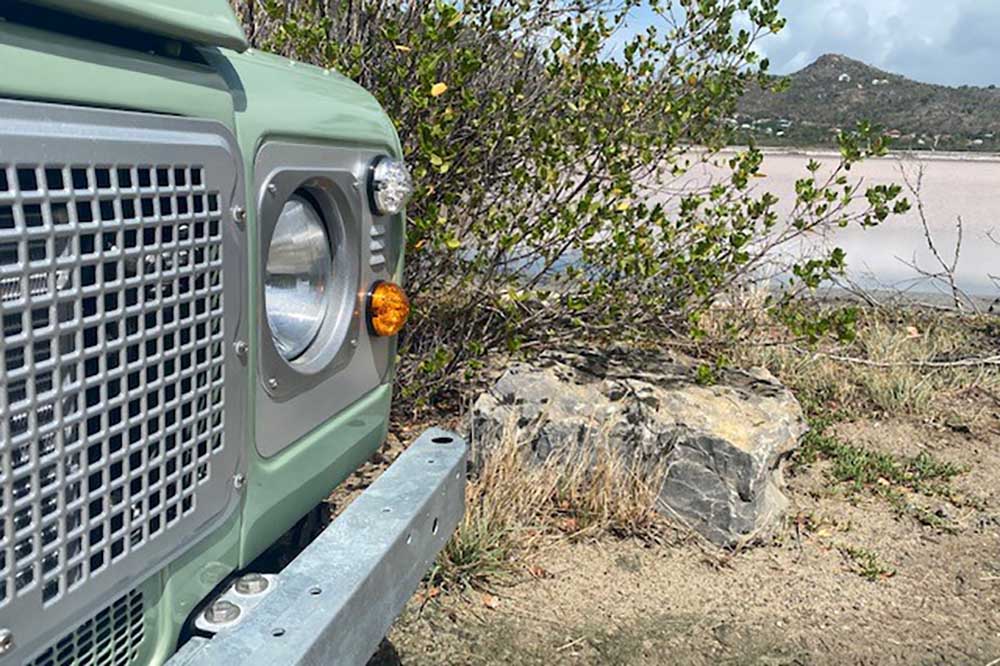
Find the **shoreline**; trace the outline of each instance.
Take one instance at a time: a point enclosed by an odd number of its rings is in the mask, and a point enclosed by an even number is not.
[[[908,160],[956,162],[954,161],[1000,163],[1000,153],[945,151],[935,151],[891,150],[886,156],[867,158],[871,160],[899,161]],[[757,146],[764,156],[771,155],[795,157],[840,158],[840,152],[832,148],[812,147],[795,147]],[[736,145],[723,147],[719,154],[735,154],[746,150],[750,147]]]

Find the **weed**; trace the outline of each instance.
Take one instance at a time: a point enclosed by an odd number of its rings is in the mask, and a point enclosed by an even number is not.
[[[795,464],[800,467],[813,463],[822,458],[832,463],[828,474],[834,481],[848,485],[851,492],[869,491],[875,496],[886,500],[899,516],[908,516],[929,527],[949,531],[953,529],[946,519],[913,501],[910,495],[937,496],[951,500],[953,493],[948,483],[965,469],[951,463],[938,460],[926,452],[910,457],[874,451],[841,441],[827,432],[830,420],[814,419],[812,428],[803,439],[803,444],[795,459]]]
[[[965,470],[951,463],[939,461],[928,453],[922,452],[913,458],[875,451],[841,441],[825,433],[823,429],[814,427],[804,438],[801,456],[805,460],[814,460],[821,455],[832,462],[831,476],[838,482],[850,483],[856,491],[875,484],[887,484],[908,489],[928,495],[942,494],[940,483],[947,482]]]
[[[882,562],[876,552],[865,548],[843,545],[837,548],[845,558],[849,561],[851,570],[863,578],[870,581],[875,582],[895,575],[895,570],[888,567]]]

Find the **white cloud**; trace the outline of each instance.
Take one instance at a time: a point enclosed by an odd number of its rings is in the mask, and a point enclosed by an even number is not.
[[[840,53],[918,80],[952,85],[1000,83],[1000,1],[990,0],[782,0],[780,9],[789,22],[784,34],[764,40],[759,49],[771,60],[773,72],[787,73],[800,68],[826,52]]]

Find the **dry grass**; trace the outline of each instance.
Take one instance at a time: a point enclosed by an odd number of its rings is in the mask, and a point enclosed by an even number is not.
[[[512,422],[497,433],[479,433],[471,443],[473,460],[480,460],[478,472],[469,479],[466,491],[466,513],[456,532],[440,554],[432,576],[437,583],[452,587],[488,588],[493,584],[516,580],[520,574],[532,574],[530,562],[543,548],[559,539],[587,539],[608,535],[658,540],[665,531],[666,522],[655,510],[662,470],[650,470],[626,459],[601,436],[601,441],[587,441],[538,461],[529,447],[535,433],[520,430]]]
[[[954,414],[962,393],[977,390],[993,395],[1000,393],[1000,368],[995,365],[948,365],[965,359],[989,356],[997,351],[995,323],[984,318],[956,316],[913,309],[888,312],[865,311],[859,321],[856,338],[850,343],[821,345],[811,350],[790,342],[782,344],[743,345],[734,350],[732,361],[739,366],[760,365],[769,369],[792,389],[808,409],[824,408],[852,415],[902,414],[943,420]]]

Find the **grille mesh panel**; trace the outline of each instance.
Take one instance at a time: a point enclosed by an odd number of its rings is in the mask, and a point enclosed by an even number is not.
[[[223,449],[224,367],[222,236],[219,192],[207,189],[205,168],[192,164],[148,165],[0,164],[0,307],[2,335],[0,366],[0,609],[18,597],[40,588],[43,606],[58,602],[95,577],[111,576],[116,562],[153,543],[196,511],[197,489],[212,478],[212,461]]]
[[[53,645],[47,648],[36,658],[29,662],[26,666],[124,666],[133,662],[138,654],[138,649],[144,637],[143,598],[141,593],[135,591],[123,596],[61,638]]]

